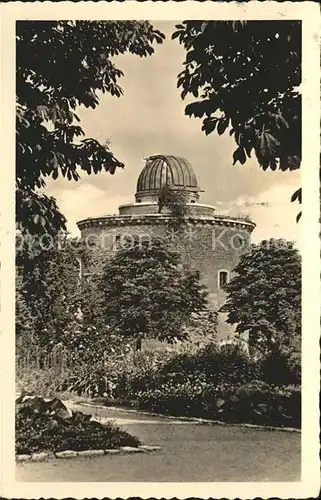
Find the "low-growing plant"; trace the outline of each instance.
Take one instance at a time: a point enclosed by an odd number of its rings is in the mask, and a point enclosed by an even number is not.
[[[57,452],[67,450],[72,450],[76,451],[96,449],[110,449],[122,446],[136,446],[141,443],[137,438],[120,429],[112,421],[105,424],[92,420],[90,415],[86,415],[80,412],[69,412],[62,402],[56,398],[50,402],[38,397],[24,399],[22,396],[16,403],[16,454],[22,454],[46,451]]]
[[[263,425],[300,427],[301,421],[300,387],[279,388],[266,384],[261,381],[254,381],[248,384],[233,386],[225,384],[216,385],[197,379],[179,384],[168,383],[154,390],[149,389],[139,394],[139,404],[141,408],[166,414],[199,417],[234,423],[249,423]]]
[[[210,342],[200,348],[194,345],[178,344],[177,348],[145,349],[138,351],[131,345],[110,354],[100,363],[78,365],[76,370],[65,371],[65,379],[57,369],[54,390],[53,385],[47,383],[49,376],[55,377],[55,373],[53,368],[46,373],[46,382],[38,393],[43,395],[65,393],[102,399],[105,404],[132,406],[167,414],[200,417],[232,422],[258,423],[263,425],[300,426],[300,388],[295,377],[267,378],[273,371],[273,359],[269,360],[269,371],[265,371],[268,360],[255,360],[237,344],[218,345],[214,342]],[[33,379],[33,387],[39,383],[39,374]]]

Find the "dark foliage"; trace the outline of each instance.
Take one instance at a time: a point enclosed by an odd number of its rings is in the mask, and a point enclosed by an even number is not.
[[[140,408],[171,415],[199,417],[233,423],[246,423],[262,425],[301,427],[301,393],[299,387],[274,387],[259,381],[254,381],[236,387],[225,383],[220,386],[213,384],[203,384],[187,381],[179,385],[167,384],[162,386],[155,390],[148,390],[140,394],[139,403]]]
[[[248,340],[251,349],[255,350],[265,356],[291,352],[295,344],[300,349],[300,344],[296,341],[301,338],[301,259],[298,251],[290,241],[271,239],[252,246],[249,252],[243,255],[234,270],[234,276],[225,288],[227,295],[226,302],[221,310],[228,313],[227,323],[236,324],[236,331],[240,334],[248,334]]]
[[[276,385],[301,385],[301,359],[294,359],[287,353],[280,352],[272,355],[269,355],[265,358],[261,360],[261,378],[269,384]]]
[[[80,450],[109,449],[117,448],[121,446],[136,446],[140,444],[138,439],[121,430],[112,424],[104,425],[96,421],[90,420],[92,415],[86,415],[79,412],[73,412],[71,416],[67,409],[60,400],[46,401],[38,397],[24,399],[16,402],[16,454],[28,454],[36,452],[48,451],[57,452],[67,450],[82,451]]]
[[[30,245],[26,239],[21,240],[24,244],[21,248],[17,247],[16,258],[17,279],[16,283],[18,297],[16,314],[16,325],[17,341],[32,335],[35,342],[46,351],[61,341],[65,343],[68,329],[76,329],[77,325],[76,317],[81,301],[81,291],[79,285],[80,259],[85,258],[86,250],[77,240],[69,239],[62,234],[60,240],[50,239],[48,247],[44,241],[30,240]]]
[[[124,366],[113,371],[107,368],[102,372],[91,376],[66,381],[61,389],[71,391],[81,395],[99,398],[105,404],[132,406],[151,411],[180,416],[192,416],[237,423],[241,422],[265,425],[300,427],[300,377],[287,359],[283,360],[282,370],[276,372],[280,367],[277,360],[270,358],[259,362],[255,361],[237,346],[229,345],[219,347],[213,343],[195,352],[165,356],[160,364],[149,363],[147,369],[138,365],[130,369]],[[273,372],[273,360],[276,364]]]
[[[173,356],[168,362],[161,366],[157,374],[156,380],[158,385],[170,381],[174,383],[181,383],[188,379],[199,379],[216,384],[229,383],[232,385],[245,383],[258,377],[259,375],[259,367],[247,354],[237,347],[227,345],[220,347],[215,343],[211,343],[200,349],[194,353],[186,353]]]
[[[207,135],[216,130],[220,136],[227,130],[235,139],[237,147],[234,153],[234,163],[238,161],[243,164],[253,151],[263,169],[294,169],[299,167],[301,156],[301,97],[297,89],[301,82],[301,22],[289,21],[183,21],[171,38],[177,38],[187,51],[184,70],[178,76],[178,86],[182,88],[182,99],[189,94],[201,99],[186,106],[186,115],[203,118],[203,130]]]
[[[200,282],[199,272],[183,270],[178,266],[181,262],[179,254],[169,249],[167,245],[160,240],[154,239],[149,241],[131,242],[126,246],[118,251],[107,265],[103,274],[101,288],[104,294],[104,303],[102,307],[102,312],[112,328],[118,328],[121,334],[130,338],[142,336],[148,338],[156,338],[170,341],[187,336],[187,332],[183,330],[183,326],[187,324],[192,314],[202,310],[207,307],[207,292],[205,288]]]
[[[107,143],[103,144],[92,138],[83,138],[85,134],[79,123],[79,118],[76,113],[78,106],[97,108],[100,93],[108,93],[119,98],[123,92],[117,81],[123,74],[112,61],[112,57],[126,52],[143,57],[154,54],[153,44],[162,42],[165,37],[148,22],[140,21],[18,21],[16,28],[16,77],[17,111],[16,130],[17,134],[16,153],[17,221],[20,229],[36,235],[40,232],[52,233],[65,228],[66,219],[59,211],[54,198],[49,198],[39,193],[37,189],[45,187],[45,177],[56,178],[60,175],[76,182],[80,177],[80,173],[95,174],[103,170],[114,174],[116,168],[125,166],[111,152]]]
[[[301,23],[297,21],[277,21],[185,21],[177,27],[171,38],[177,38],[187,51],[183,70],[178,76],[177,86],[182,88],[181,95],[183,99],[187,96],[197,99],[186,106],[184,114],[202,119],[202,129],[207,136],[215,131],[220,135],[226,132],[235,138],[236,148],[233,154],[233,164],[238,162],[243,165],[254,153],[260,166],[264,169],[294,170],[300,167],[301,159],[301,96],[298,88],[301,83]],[[293,194],[291,201],[301,201],[301,188]]]

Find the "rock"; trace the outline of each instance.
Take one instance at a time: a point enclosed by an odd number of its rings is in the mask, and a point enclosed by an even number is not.
[[[157,451],[161,449],[159,446],[146,445],[142,445],[138,447],[140,448],[138,449],[141,449],[145,451]]]
[[[15,402],[16,404],[20,404],[23,400],[26,394],[26,391],[23,389],[20,394],[20,396],[17,392],[16,394],[16,398]]]
[[[49,457],[49,453],[45,452],[39,452],[41,453],[36,453],[31,456],[31,461],[33,461],[38,462],[47,460]]]
[[[77,452],[72,450],[63,450],[65,451],[57,452],[55,454],[57,458],[72,458],[77,457]]]
[[[40,399],[35,395],[25,394],[21,394],[20,398],[18,398],[22,401],[20,402],[25,402],[29,400],[31,400]]]
[[[16,401],[17,406],[19,411],[25,408],[31,409],[34,413],[53,416],[51,417],[56,418],[66,419],[72,417],[72,412],[64,405],[62,401],[57,398],[54,398],[50,400],[40,397],[33,395],[21,395]]]
[[[132,447],[130,446],[124,446],[120,448],[121,450],[122,451],[128,453],[141,453],[145,452],[145,450],[141,448]]]
[[[55,398],[51,400],[46,402],[47,412],[48,410],[50,414],[55,416],[55,415],[63,419],[67,419],[71,417],[72,416],[72,412],[62,403],[62,401],[57,398]]]
[[[18,462],[27,461],[31,459],[31,455],[26,454],[22,454],[20,455],[16,455],[16,461]]]
[[[92,417],[92,415],[90,414],[85,414],[81,412],[77,411],[73,411],[75,412],[72,412],[73,420],[75,423],[85,423],[90,421]]]
[[[100,456],[105,454],[105,453],[103,449],[98,449],[100,450],[88,450],[90,451],[92,456]]]
[[[38,413],[45,413],[46,411],[46,403],[44,399],[37,396],[31,396],[27,395],[29,396],[24,396],[21,402],[17,405],[19,409],[24,408],[30,408],[33,412]]]
[[[102,450],[86,450],[77,452],[77,455],[80,456],[97,456],[104,455],[105,453],[105,451],[101,449]]]
[[[104,450],[105,454],[110,454],[110,455],[114,454],[118,454],[120,453],[120,449],[106,449],[108,450]]]

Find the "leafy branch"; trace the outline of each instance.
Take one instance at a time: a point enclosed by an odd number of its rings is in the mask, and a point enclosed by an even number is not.
[[[46,187],[45,177],[56,179],[60,176],[76,181],[80,178],[80,172],[95,174],[104,170],[113,174],[117,168],[121,168],[125,165],[112,154],[108,143],[102,144],[92,138],[86,138],[76,111],[80,105],[94,109],[98,106],[101,94],[107,93],[118,98],[124,93],[118,82],[123,75],[122,71],[116,67],[111,58],[127,52],[144,58],[154,53],[153,45],[161,43],[165,37],[148,22],[140,21],[18,21],[16,29],[16,92],[17,96],[16,117],[16,163],[17,201],[31,199],[29,217],[23,217],[22,207],[17,207],[17,223],[30,232],[48,227],[54,230],[51,211],[55,213],[55,221],[63,226],[65,219],[59,212],[56,202],[51,198],[51,205],[37,190]],[[41,214],[35,211],[33,216],[47,221],[40,226],[32,218],[32,210],[39,206],[43,207]]]

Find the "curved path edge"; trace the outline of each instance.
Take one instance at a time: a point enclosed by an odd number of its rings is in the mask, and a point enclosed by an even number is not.
[[[152,412],[143,411],[130,408],[125,408],[101,405],[93,400],[85,400],[80,398],[79,400],[63,400],[64,405],[75,404],[92,408],[96,408],[121,412],[137,414],[135,415],[164,417],[173,420],[179,421],[194,422],[197,424],[212,425],[216,425],[248,428],[262,430],[301,433],[301,429],[290,427],[267,426],[247,423],[230,423],[217,420],[213,420],[196,417],[189,417],[175,416]]]
[[[42,452],[30,454],[21,454],[16,455],[16,462],[23,462],[27,461],[40,462],[46,461],[49,459],[61,459],[81,457],[90,457],[106,455],[126,454],[135,453],[143,453],[156,451],[160,450],[160,446],[143,445],[135,447],[126,446],[114,449],[85,450],[81,451],[67,450],[59,452]]]

